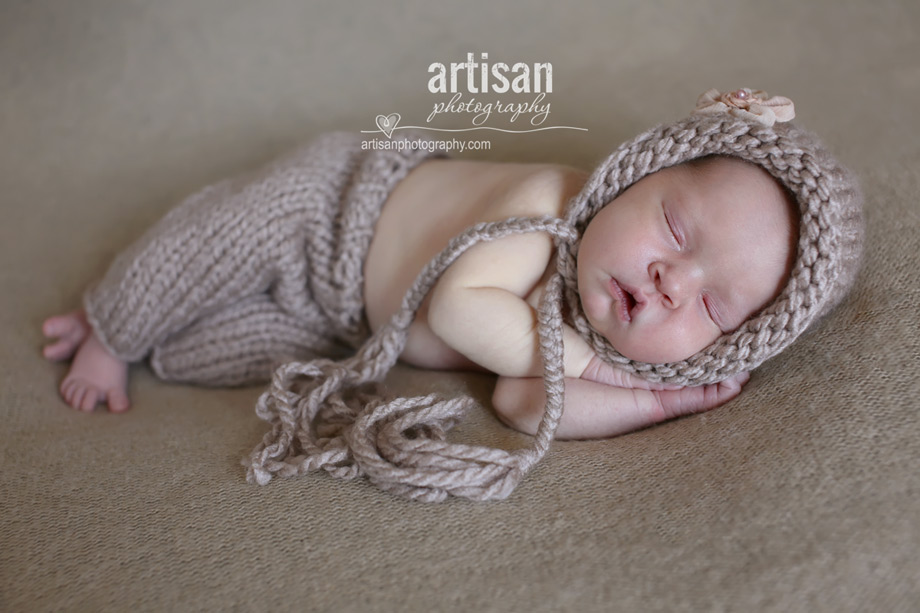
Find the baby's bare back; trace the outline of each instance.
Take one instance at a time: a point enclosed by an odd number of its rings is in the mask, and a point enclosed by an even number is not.
[[[498,221],[515,216],[561,215],[568,199],[576,194],[588,176],[581,171],[561,166],[537,164],[516,164],[450,160],[432,160],[422,164],[397,186],[383,207],[366,260],[364,293],[367,315],[372,330],[377,330],[396,312],[404,295],[424,266],[445,247],[451,238],[476,223]],[[429,299],[426,299],[411,326],[407,346],[402,355],[404,361],[426,368],[445,369],[474,368],[474,363],[448,346],[431,331],[427,320]],[[505,250],[493,250],[489,265],[497,267],[521,266],[520,249],[533,242],[532,238],[508,237],[508,258],[501,257]],[[541,252],[533,258],[525,258],[521,276],[542,279],[550,259],[548,254]],[[526,298],[529,302],[536,299],[542,286],[541,280],[528,289]],[[475,254],[476,246],[468,254]]]

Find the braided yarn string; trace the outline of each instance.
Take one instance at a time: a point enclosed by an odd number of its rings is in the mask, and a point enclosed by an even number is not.
[[[540,460],[548,450],[563,410],[562,278],[559,272],[551,277],[538,309],[538,333],[543,360],[547,407],[531,448],[514,452],[446,442],[446,433],[476,401],[468,397],[443,399],[435,395],[381,401],[379,391],[368,393],[366,385],[381,381],[396,362],[405,345],[409,326],[426,295],[445,269],[472,245],[517,233],[543,231],[551,234],[557,246],[574,242],[578,236],[574,229],[561,219],[551,217],[513,218],[500,222],[478,224],[451,240],[447,247],[423,269],[404,298],[400,310],[363,345],[355,355],[338,362],[326,359],[287,363],[275,370],[270,387],[258,398],[256,414],[273,425],[247,461],[247,480],[266,485],[274,475],[288,477],[322,469],[342,480],[364,476],[380,488],[404,497],[431,502],[443,500],[449,495],[477,500],[506,499],[530,468]]]

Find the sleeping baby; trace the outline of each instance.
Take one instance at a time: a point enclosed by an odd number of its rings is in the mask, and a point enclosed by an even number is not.
[[[74,359],[59,389],[68,405],[87,412],[104,403],[114,413],[128,409],[127,365],[147,358],[160,379],[207,385],[239,385],[268,380],[280,364],[317,358],[344,358],[394,329],[401,331],[396,359],[427,369],[487,371],[499,375],[492,404],[504,424],[535,434],[547,404],[547,363],[556,352],[565,398],[554,436],[566,438],[607,437],[722,404],[738,394],[750,370],[783,349],[842,299],[856,275],[862,243],[861,198],[852,176],[834,160],[815,137],[791,124],[791,101],[742,88],[729,93],[705,92],[690,118],[656,127],[620,147],[591,174],[565,166],[449,160],[415,133],[394,132],[390,149],[368,151],[360,135],[332,133],[249,175],[211,185],[180,204],[116,259],[104,277],[85,293],[83,310],[47,319],[42,331],[54,340],[43,350],[48,360]],[[540,335],[543,303],[560,302],[555,343]]]

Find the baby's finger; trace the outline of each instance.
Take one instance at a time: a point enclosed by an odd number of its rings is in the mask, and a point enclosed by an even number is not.
[[[685,387],[678,390],[666,390],[654,392],[667,419],[689,414],[707,411],[723,404],[736,397],[741,391],[742,386],[750,379],[749,373],[739,373],[731,378],[718,383],[693,387]]]
[[[743,371],[720,383],[721,385],[726,386],[730,389],[737,388],[739,390],[750,380],[750,372]]]

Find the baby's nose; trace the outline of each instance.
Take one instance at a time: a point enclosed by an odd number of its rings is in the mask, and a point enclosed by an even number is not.
[[[701,290],[701,272],[689,263],[680,263],[676,262],[667,264],[663,263],[657,263],[653,264],[650,272],[656,288],[661,296],[665,305],[671,308],[676,308],[689,301],[694,300]]]

